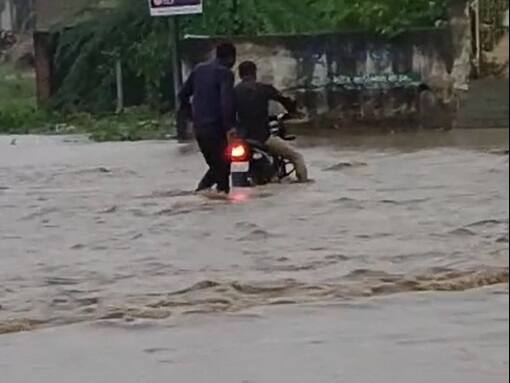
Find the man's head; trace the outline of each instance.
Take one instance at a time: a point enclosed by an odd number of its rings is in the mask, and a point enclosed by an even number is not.
[[[257,78],[257,67],[255,63],[251,61],[243,61],[239,66],[239,77],[243,80],[256,80]]]
[[[218,45],[216,49],[216,57],[221,63],[229,68],[233,67],[236,61],[236,50],[235,46],[231,43],[226,42]]]

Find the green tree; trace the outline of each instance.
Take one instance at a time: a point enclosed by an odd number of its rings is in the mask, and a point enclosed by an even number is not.
[[[118,6],[110,11],[94,17],[89,17],[71,29],[59,31],[55,65],[61,76],[59,90],[56,97],[56,106],[98,111],[114,109],[115,85],[114,63],[117,57],[122,57],[126,81],[141,80],[140,98],[155,108],[160,107],[165,94],[172,93],[164,90],[170,66],[169,30],[167,21],[163,18],[150,18],[146,0],[118,0]],[[395,35],[408,28],[433,26],[435,22],[445,16],[447,0],[206,0],[203,15],[183,17],[183,32],[211,36],[224,35],[228,36],[291,33],[324,32],[359,29],[389,36]]]

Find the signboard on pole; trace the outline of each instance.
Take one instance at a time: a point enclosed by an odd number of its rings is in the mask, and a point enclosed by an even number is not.
[[[191,14],[198,14],[203,12],[203,0],[149,0],[149,4],[150,8],[151,16],[171,16]]]

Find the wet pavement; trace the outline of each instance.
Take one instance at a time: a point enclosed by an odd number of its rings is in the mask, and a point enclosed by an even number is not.
[[[186,382],[308,382],[307,372],[317,371],[315,381],[408,381],[417,368],[425,379],[502,382],[508,379],[508,130],[485,130],[347,137],[313,137],[299,141],[316,183],[304,185],[286,184],[233,192],[231,202],[211,201],[190,194],[204,168],[195,148],[167,142],[114,143],[95,144],[78,137],[0,137],[0,335],[0,370],[8,372],[9,382],[64,382],[74,369],[48,365],[64,356],[67,343],[83,344],[77,357],[86,359],[75,382],[152,382],[173,371]],[[123,375],[84,374],[102,367],[106,360],[96,355],[111,336],[111,364],[142,363],[137,357],[140,348],[162,348],[155,340],[177,342],[180,351],[189,353],[184,362],[141,366],[141,379],[128,368]],[[281,373],[273,357],[301,365],[292,373]],[[308,368],[299,347],[312,347],[314,360]],[[358,380],[354,374],[366,352],[367,369]],[[315,336],[332,341],[308,346],[299,342]],[[335,354],[353,364],[338,371]],[[194,375],[190,372],[205,365],[212,375]],[[384,367],[402,361],[402,375]],[[240,367],[228,373],[227,367],[233,358]],[[43,367],[26,370],[27,359]],[[56,359],[45,353],[54,348]],[[265,370],[255,371],[258,362]],[[213,361],[216,352],[221,363]]]

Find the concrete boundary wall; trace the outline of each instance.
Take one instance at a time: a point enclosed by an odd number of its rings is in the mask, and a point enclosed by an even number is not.
[[[244,60],[254,60],[260,68],[260,80],[274,85],[297,98],[306,111],[311,123],[326,127],[384,126],[417,128],[425,124],[429,127],[448,128],[453,125],[457,102],[458,74],[452,75],[456,62],[451,33],[446,27],[411,31],[391,40],[359,32],[310,35],[270,36],[234,39],[238,52],[238,63]],[[195,37],[188,36],[183,43],[183,66],[186,75],[197,63],[210,57],[219,38]],[[464,78],[470,77],[468,72]]]

